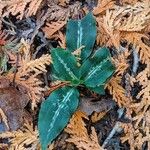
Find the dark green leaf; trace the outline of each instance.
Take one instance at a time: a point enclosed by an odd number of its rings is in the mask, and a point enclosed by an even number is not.
[[[46,150],[48,144],[49,144],[57,137],[67,124],[70,118],[77,108],[78,107],[79,95],[77,89],[69,87],[65,87],[55,91],[42,103],[39,115],[38,126],[39,133],[42,150]]]
[[[113,73],[115,69],[115,68],[110,59],[110,54],[108,49],[106,48],[102,48],[98,50],[97,50],[93,56],[84,62],[82,66],[81,67],[80,71],[81,75],[81,80],[83,80],[83,84],[84,84],[88,87],[96,87],[102,85],[104,85],[106,81],[110,78]]]
[[[90,90],[98,94],[102,95],[106,94],[105,93],[104,85],[98,85],[100,86],[92,87],[88,87]]]
[[[79,84],[80,80],[79,82],[78,76],[79,78],[79,73],[78,71],[79,67],[77,65],[77,61],[75,57],[76,56],[73,56],[70,52],[60,48],[55,48],[57,49],[53,49],[51,52],[53,62],[53,66],[55,71],[55,74],[59,75],[60,80],[71,81],[72,84]]]
[[[61,78],[61,74],[57,72],[54,68],[53,64],[51,64],[51,72],[50,76],[52,81],[60,80]]]
[[[87,58],[90,55],[94,45],[96,37],[96,22],[92,14],[93,13],[90,13],[81,20],[76,21],[74,20],[69,20],[69,22],[67,24],[66,41],[67,49],[72,52],[78,49],[82,46],[84,46],[86,47],[82,49],[81,54],[81,59],[83,60]]]

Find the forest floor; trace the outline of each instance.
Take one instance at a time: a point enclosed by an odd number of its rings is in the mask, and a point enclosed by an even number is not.
[[[50,150],[104,150],[149,150],[150,148],[150,54],[150,0],[85,0],[81,1],[69,0],[6,0],[8,1],[0,0],[0,114],[1,118],[0,129],[0,150],[40,150],[41,146],[39,138],[38,123],[38,117],[42,102],[54,91],[68,83],[61,81],[52,81],[51,66],[52,62],[51,55],[51,50],[57,47],[66,48],[66,28],[68,20],[80,20],[91,11],[96,21],[96,38],[94,46],[94,50],[100,47],[105,47],[109,48],[112,62],[116,68],[114,73],[105,86],[105,95],[97,94],[81,86],[77,89],[80,91],[80,100],[78,108],[63,131],[55,138],[48,148]]]

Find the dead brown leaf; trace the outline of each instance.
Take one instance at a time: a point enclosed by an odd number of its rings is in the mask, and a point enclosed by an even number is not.
[[[94,112],[101,112],[106,111],[111,109],[115,106],[115,102],[112,100],[104,99],[95,101],[95,99],[91,98],[82,98],[80,101],[79,110],[83,111],[83,112],[87,114],[85,115],[90,115]]]
[[[9,85],[10,81],[7,79],[3,78],[1,79],[0,80],[0,107],[3,111],[6,116],[7,116],[8,122],[8,123],[10,130],[16,130],[20,127],[22,126],[23,122],[23,117],[27,116],[26,115],[24,109],[29,100],[29,99],[26,93],[23,92],[25,91],[18,91],[20,90],[14,87]],[[4,129],[7,130],[7,128]]]

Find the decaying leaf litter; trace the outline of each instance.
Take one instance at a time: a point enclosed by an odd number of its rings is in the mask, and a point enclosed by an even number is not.
[[[142,149],[149,149],[150,145],[150,125],[149,116],[150,112],[149,108],[150,100],[149,82],[150,76],[150,47],[149,37],[150,31],[149,25],[150,21],[150,0],[145,0],[141,1],[135,0],[131,2],[127,0],[119,1],[108,0],[88,1],[73,1],[69,0],[47,1],[31,1],[29,0],[25,2],[21,0],[15,1],[12,0],[8,1],[0,1],[0,15],[1,19],[0,44],[0,52],[1,92],[1,119],[2,131],[4,128],[8,132],[1,132],[1,149],[40,149],[40,145],[37,128],[37,119],[41,102],[46,98],[46,92],[50,93],[60,87],[68,83],[62,83],[59,81],[51,82],[51,70],[50,65],[52,62],[50,55],[50,50],[57,47],[66,48],[66,24],[69,18],[77,20],[82,18],[91,10],[97,22],[97,37],[95,45],[95,50],[100,47],[106,46],[110,50],[113,63],[115,64],[116,70],[114,75],[106,85],[105,90],[106,94],[102,96],[88,90],[83,87],[79,87],[81,99],[79,109],[72,117],[70,122],[61,134],[54,140],[49,149]],[[11,115],[15,116],[15,128],[13,128],[14,124],[11,124]],[[9,104],[15,102],[19,105],[14,106]],[[12,89],[9,93],[6,90]],[[93,107],[95,105],[100,107]],[[21,99],[18,100],[17,96]]]

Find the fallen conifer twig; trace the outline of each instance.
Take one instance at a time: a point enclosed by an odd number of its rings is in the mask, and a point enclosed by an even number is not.
[[[105,140],[102,145],[102,148],[105,148],[106,146],[114,135],[116,133],[121,131],[122,130],[121,126],[121,122],[119,121],[117,121],[113,128],[106,139]],[[118,118],[119,120],[122,116],[124,112],[124,109],[122,108],[121,107],[118,111]]]

